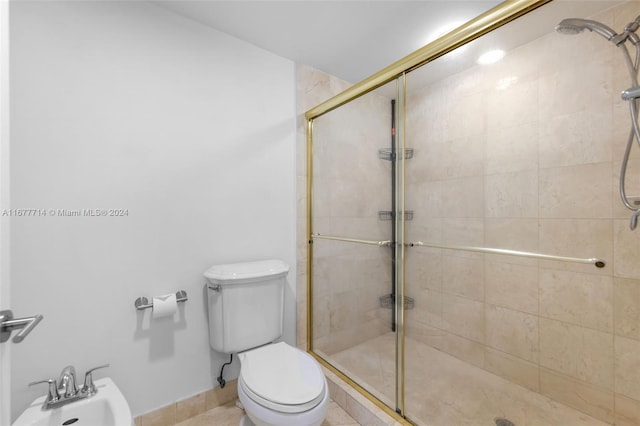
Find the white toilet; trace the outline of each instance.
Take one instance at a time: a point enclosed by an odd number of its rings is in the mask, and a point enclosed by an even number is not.
[[[238,396],[245,409],[246,415],[240,425],[273,426],[319,426],[326,416],[329,396],[326,380],[318,362],[308,354],[283,342],[274,343],[283,333],[284,296],[285,278],[289,269],[287,264],[279,260],[262,261],[212,266],[204,275],[208,281],[208,297],[210,344],[214,350],[224,353],[239,353],[240,373],[238,380]]]

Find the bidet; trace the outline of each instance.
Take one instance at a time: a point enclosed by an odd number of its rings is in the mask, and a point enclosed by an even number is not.
[[[57,384],[55,379],[48,379],[32,382],[28,386],[46,383],[49,385],[48,394],[42,405],[42,409],[46,410],[60,407],[69,403],[95,395],[97,390],[93,382],[92,374],[95,370],[108,367],[109,363],[89,369],[85,374],[84,386],[79,391],[76,382],[76,372],[74,366],[68,366],[63,369]]]
[[[46,395],[38,398],[22,413],[12,426],[39,426],[62,425],[87,426],[134,426],[133,420],[129,406],[124,396],[110,378],[102,378],[90,383],[95,387],[93,396],[75,400],[75,402],[45,410],[42,409],[43,402],[47,399]]]

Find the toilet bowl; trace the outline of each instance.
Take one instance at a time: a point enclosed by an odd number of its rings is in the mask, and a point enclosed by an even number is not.
[[[306,353],[283,342],[263,346],[240,354],[240,374],[238,380],[238,396],[250,421],[243,419],[240,426],[248,426],[252,424],[259,426],[319,426],[325,417],[328,408],[329,394],[325,376],[316,360]]]
[[[241,426],[248,426],[252,423],[258,426],[320,426],[327,412],[329,396],[326,380],[319,363],[307,353],[283,342],[275,343],[283,337],[285,284],[289,266],[281,260],[274,259],[250,262],[215,265],[206,271],[210,344],[213,350],[225,354],[237,353],[240,360],[240,374],[238,380],[238,396],[246,411],[246,415],[241,422]]]

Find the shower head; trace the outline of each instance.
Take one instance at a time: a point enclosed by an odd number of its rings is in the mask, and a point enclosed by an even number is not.
[[[609,27],[599,22],[591,20],[576,18],[569,18],[561,21],[555,28],[557,32],[564,34],[578,34],[586,29],[590,31],[595,32],[606,38],[606,39],[611,41],[611,40],[618,35]]]

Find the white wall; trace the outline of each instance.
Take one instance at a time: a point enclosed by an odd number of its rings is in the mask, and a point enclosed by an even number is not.
[[[9,33],[8,29],[9,19],[9,3],[1,0],[0,5],[0,92],[3,96],[0,96],[0,209],[10,208],[9,200],[9,104],[8,100],[9,86]],[[10,265],[9,260],[10,248],[9,244],[10,216],[0,216],[0,310],[11,309],[10,296],[9,275]],[[8,424],[10,420],[10,361],[11,343],[0,344],[0,424]]]
[[[26,388],[30,381],[56,376],[69,363],[81,371],[106,362],[111,368],[97,375],[111,375],[128,399],[135,416],[217,385],[215,378],[227,356],[213,352],[209,346],[203,271],[216,263],[277,257],[292,265],[287,293],[285,340],[295,343],[295,120],[294,63],[157,7],[139,2],[12,2],[11,7],[11,137],[11,202],[13,208],[64,209],[128,209],[127,217],[24,217],[11,220],[12,299],[14,312],[44,315],[44,320],[24,342],[12,348],[12,418],[16,417],[32,399],[45,393],[45,388]],[[150,312],[137,312],[132,304],[137,297],[166,294],[183,288],[190,299],[181,309],[181,321],[149,321]],[[238,373],[235,367],[224,371],[231,378]]]

